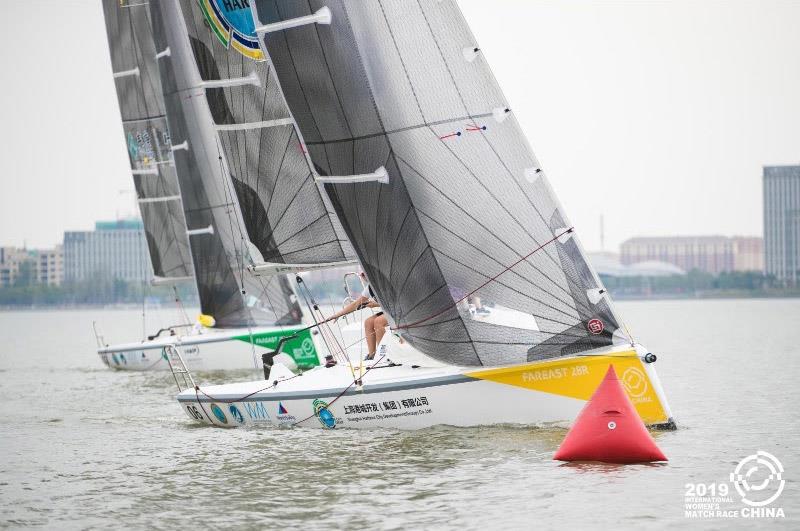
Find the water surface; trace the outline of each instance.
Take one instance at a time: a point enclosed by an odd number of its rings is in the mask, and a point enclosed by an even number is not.
[[[416,432],[249,428],[230,430],[193,425],[174,402],[174,383],[167,373],[117,373],[100,365],[90,322],[96,319],[109,342],[141,338],[141,311],[99,310],[0,312],[0,396],[7,411],[0,421],[0,526],[45,526],[49,528],[175,528],[183,525],[295,529],[326,528],[556,529],[629,527],[726,529],[735,526],[800,527],[800,413],[800,299],[788,300],[709,300],[627,302],[617,305],[635,337],[659,356],[657,367],[680,430],[654,434],[670,461],[665,465],[561,464],[551,459],[566,431],[533,427],[433,428]],[[739,460],[761,449],[774,454],[785,466],[786,489],[773,505],[782,507],[788,517],[781,520],[691,520],[684,517],[685,483],[725,482]],[[169,324],[175,319],[168,311],[149,313],[148,330]],[[202,376],[208,381],[227,378],[218,374]]]

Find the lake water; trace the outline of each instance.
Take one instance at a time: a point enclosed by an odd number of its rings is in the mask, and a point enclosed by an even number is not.
[[[788,300],[709,300],[624,302],[617,305],[636,338],[660,357],[656,365],[680,430],[653,434],[670,461],[664,465],[562,464],[551,459],[566,430],[531,427],[435,428],[415,432],[250,428],[230,430],[193,425],[176,404],[174,384],[167,373],[136,374],[110,371],[97,358],[91,324],[96,319],[109,342],[140,338],[141,311],[110,310],[0,312],[0,394],[6,412],[0,421],[0,526],[42,525],[51,528],[175,528],[179,526],[296,529],[323,528],[442,528],[477,529],[676,528],[728,529],[731,525],[800,528],[800,299]],[[784,464],[785,491],[769,506],[783,508],[785,519],[690,519],[685,516],[686,483],[725,484],[739,461],[761,449],[774,455]],[[147,326],[153,330],[173,319],[161,310]],[[730,508],[746,507],[734,490]],[[222,381],[222,375],[207,375],[203,378]],[[777,478],[764,488],[776,488]]]

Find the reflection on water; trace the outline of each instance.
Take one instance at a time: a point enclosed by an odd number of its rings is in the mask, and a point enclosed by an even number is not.
[[[174,527],[182,525],[294,528],[498,528],[580,528],[697,526],[712,529],[727,527],[728,522],[686,520],[682,512],[686,482],[724,482],[739,460],[761,448],[780,458],[786,470],[787,488],[780,500],[787,515],[786,526],[797,527],[800,429],[796,420],[800,350],[793,334],[800,319],[800,300],[635,302],[619,305],[633,332],[659,356],[657,367],[681,429],[654,434],[670,461],[667,465],[615,465],[553,462],[552,457],[566,431],[557,427],[498,426],[466,429],[443,426],[414,432],[390,430],[348,431],[259,426],[227,430],[192,424],[174,402],[174,383],[168,373],[114,372],[102,366],[94,351],[91,321],[98,318],[108,340],[131,340],[138,330],[137,312],[93,311],[0,313],[0,389],[5,407],[0,444],[5,459],[0,464],[0,526],[43,525],[50,527]],[[200,381],[212,383],[258,378],[256,371],[197,374]]]

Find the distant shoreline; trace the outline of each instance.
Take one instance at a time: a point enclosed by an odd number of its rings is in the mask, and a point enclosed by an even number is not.
[[[635,301],[703,300],[768,299],[795,299],[800,298],[800,289],[796,290],[779,290],[773,291],[751,290],[716,290],[686,294],[673,294],[663,293],[646,296],[634,294],[610,294],[613,300],[622,302]],[[142,310],[142,303],[100,303],[88,304],[52,304],[30,305],[0,305],[0,312],[27,311],[60,311],[101,309],[99,310]],[[148,303],[145,310],[152,311],[175,309],[174,304],[167,302],[161,304]],[[184,301],[184,306],[190,308],[196,308],[200,305],[195,301],[191,302]]]
[[[763,291],[759,290],[748,291],[748,290],[717,290],[688,294],[676,294],[662,293],[649,295],[627,294],[617,294],[611,293],[611,298],[616,301],[643,300],[701,300],[724,299],[787,299],[800,298],[800,290]]]

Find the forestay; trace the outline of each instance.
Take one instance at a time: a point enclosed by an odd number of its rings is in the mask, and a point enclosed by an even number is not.
[[[171,140],[166,121],[161,86],[155,54],[149,10],[146,3],[138,1],[103,0],[103,6],[112,64],[128,154],[153,270],[156,280],[175,280],[192,278],[191,259],[179,189],[171,154]]]
[[[253,19],[248,1],[214,0],[182,0],[181,4],[193,52],[226,161],[225,170],[230,176],[249,239],[260,254],[254,261],[271,264],[335,265],[356,258],[332,210],[326,207],[272,67],[266,62],[254,30]],[[266,271],[280,271],[286,268],[265,268]]]
[[[180,2],[170,1],[151,1],[151,14],[165,100],[167,118],[175,147],[173,153],[180,185],[203,313],[214,316],[219,327],[263,326],[299,323],[301,316],[300,308],[285,276],[275,276],[262,279],[254,277],[246,268],[253,262],[254,247],[250,244],[243,219],[238,206],[234,184],[225,168],[224,156],[193,53]]]
[[[393,328],[422,352],[448,363],[466,365],[503,365],[577,353],[610,344],[619,327],[607,297],[591,269],[562,210],[455,2],[430,0],[341,0],[300,2],[257,0],[254,5],[261,25],[308,16],[327,5],[332,15],[330,24],[309,24],[267,34],[264,43],[318,172],[333,175],[362,174],[383,166],[389,171],[388,183],[327,184],[326,189]]]

